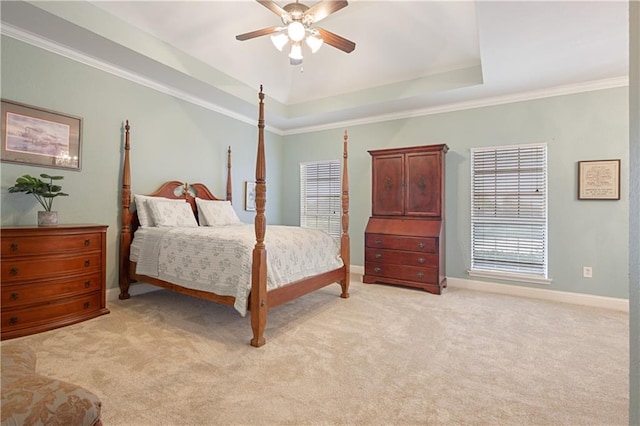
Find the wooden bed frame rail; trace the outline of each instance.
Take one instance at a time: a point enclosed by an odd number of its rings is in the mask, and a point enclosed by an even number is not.
[[[303,279],[267,292],[267,249],[264,241],[267,230],[265,213],[266,199],[266,169],[264,135],[264,94],[261,85],[259,95],[258,141],[255,178],[256,184],[256,213],[254,223],[256,243],[252,252],[252,274],[248,308],[250,312],[253,337],[250,342],[252,346],[259,347],[265,344],[264,332],[266,326],[268,310],[330,284],[338,282],[342,291],[340,297],[349,298],[350,270],[349,203],[347,135],[345,130],[343,145],[343,167],[341,201],[342,205],[340,252],[344,264],[341,268]],[[214,293],[191,289],[155,278],[136,274],[136,264],[130,260],[130,248],[133,235],[139,225],[137,214],[131,211],[130,132],[128,119],[125,126],[124,156],[122,178],[122,203],[119,270],[120,299],[128,299],[130,283],[139,281],[151,284],[189,295],[223,304],[233,306],[236,298],[229,296],[221,296]],[[156,192],[148,195],[187,200],[191,206],[197,216],[195,196],[206,199],[218,200],[203,183],[190,184],[177,181],[165,182]],[[227,178],[226,199],[231,201],[231,146],[227,154]],[[176,193],[176,189],[181,186],[182,190]]]

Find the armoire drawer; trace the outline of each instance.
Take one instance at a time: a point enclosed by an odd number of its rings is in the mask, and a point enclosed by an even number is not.
[[[43,278],[49,278],[96,271],[100,271],[102,267],[101,262],[102,254],[99,252],[76,255],[49,256],[45,258],[31,257],[29,258],[3,259],[1,267],[2,273],[3,284],[13,282]]]
[[[76,316],[81,317],[87,315],[91,315],[95,312],[101,310],[101,294],[99,291],[82,296],[60,300],[56,302],[41,304],[35,304],[31,307],[20,309],[3,309],[1,314],[2,328],[2,333],[5,334],[17,329],[34,327],[40,324],[48,324],[63,320],[67,317],[71,318]]]
[[[438,255],[429,253],[403,251],[399,250],[395,250],[372,248],[366,248],[365,253],[365,260],[369,262],[373,262],[422,267],[438,267]]]
[[[1,301],[3,309],[31,304],[44,302],[76,296],[101,290],[104,284],[101,280],[101,275],[99,271],[91,274],[77,276],[69,278],[61,278],[57,280],[47,280],[11,285],[2,285],[2,297]]]
[[[438,274],[437,269],[431,268],[416,267],[401,265],[386,264],[371,262],[365,262],[365,274],[368,276],[387,277],[399,280],[406,280],[420,283],[431,284],[438,284]]]
[[[438,248],[437,239],[433,238],[411,237],[395,235],[375,234],[366,234],[365,239],[366,247],[412,251],[416,251],[428,253],[438,253]]]

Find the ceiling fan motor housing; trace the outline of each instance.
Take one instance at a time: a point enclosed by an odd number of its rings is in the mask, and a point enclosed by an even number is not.
[[[281,18],[284,24],[287,25],[295,21],[300,22],[307,28],[312,24],[314,20],[312,15],[305,15],[305,12],[310,8],[303,4],[297,2],[285,5],[283,8],[287,13],[282,15]]]

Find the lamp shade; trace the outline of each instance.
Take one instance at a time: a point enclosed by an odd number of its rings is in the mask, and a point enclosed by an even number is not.
[[[311,49],[312,53],[316,53],[320,48],[323,44],[323,40],[320,38],[313,35],[309,35],[306,39],[306,42],[310,49]]]
[[[302,60],[303,58],[301,46],[299,43],[294,43],[291,48],[290,52],[289,57],[294,60]]]
[[[271,40],[275,47],[280,51],[282,51],[284,47],[288,42],[289,39],[286,33],[279,33],[279,34],[273,35],[271,36]]]

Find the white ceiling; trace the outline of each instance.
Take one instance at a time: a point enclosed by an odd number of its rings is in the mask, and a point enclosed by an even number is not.
[[[258,86],[264,85],[268,126],[285,134],[346,123],[405,116],[523,98],[626,84],[628,72],[628,3],[624,1],[388,1],[350,0],[348,6],[321,21],[318,25],[357,43],[350,55],[325,44],[315,55],[306,50],[303,67],[289,65],[287,54],[276,50],[267,36],[241,42],[234,39],[237,34],[281,24],[277,15],[253,0],[230,1],[105,1],[77,2],[2,2],[3,33],[23,39],[43,38],[47,46],[58,45],[69,55],[77,54],[143,79],[146,83],[233,116],[255,121]],[[310,7],[315,1],[302,1]],[[282,7],[287,1],[275,1]]]

